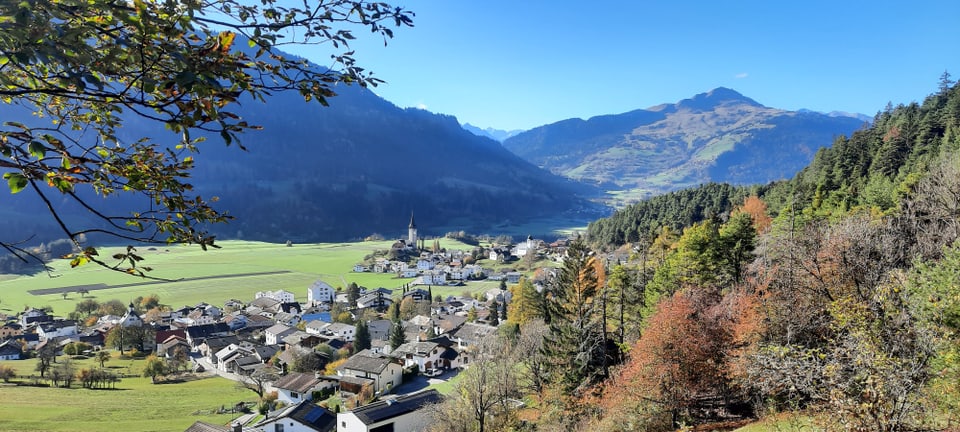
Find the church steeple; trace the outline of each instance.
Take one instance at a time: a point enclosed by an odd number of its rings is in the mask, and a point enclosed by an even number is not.
[[[415,249],[417,248],[417,230],[414,218],[413,212],[411,212],[411,216],[410,221],[408,228],[408,234],[407,245]]]

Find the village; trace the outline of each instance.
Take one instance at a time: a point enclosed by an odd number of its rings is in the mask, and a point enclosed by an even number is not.
[[[476,264],[477,258],[502,263],[532,255],[562,254],[564,240],[548,245],[531,237],[512,247],[492,247],[478,257],[476,251],[425,250],[411,214],[407,238],[395,241],[389,257],[374,257],[353,267],[352,272],[394,273],[399,278],[415,278],[397,289],[359,287],[354,284],[336,288],[322,279],[305,288],[305,302],[289,290],[260,291],[252,299],[230,299],[220,304],[213,302],[175,308],[161,307],[156,297],[139,298],[127,304],[121,315],[116,300],[111,301],[114,313],[82,315],[79,310],[67,317],[55,316],[40,308],[29,308],[7,320],[0,329],[0,360],[37,359],[40,364],[46,359],[73,354],[93,356],[115,349],[120,355],[153,356],[161,363],[152,379],[173,373],[216,374],[255,391],[262,401],[252,410],[246,410],[227,426],[197,421],[186,431],[372,431],[417,429],[427,418],[420,410],[443,399],[433,385],[449,380],[471,364],[472,348],[487,338],[496,337],[512,297],[507,285],[518,284],[525,273],[517,271],[493,271]],[[473,294],[433,296],[433,287],[465,284],[472,280],[499,280],[499,287]],[[36,383],[54,373],[50,368],[25,379]],[[339,403],[332,409],[326,400],[333,396]]]

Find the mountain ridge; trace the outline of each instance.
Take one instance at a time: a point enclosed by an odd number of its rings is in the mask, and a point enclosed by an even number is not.
[[[864,124],[860,120],[808,112],[794,112],[768,107],[729,88],[720,87],[671,104],[661,104],[649,108],[592,117],[588,119],[567,119],[532,129],[504,141],[505,147],[538,166],[569,178],[597,185],[608,190],[619,205],[653,195],[713,181],[739,184],[760,183],[791,176],[808,163],[818,148],[829,145],[835,135],[851,133]]]

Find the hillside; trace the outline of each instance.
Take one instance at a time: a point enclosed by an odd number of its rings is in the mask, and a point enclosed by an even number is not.
[[[241,137],[245,152],[214,137],[199,146],[192,183],[203,197],[219,197],[217,206],[237,218],[228,224],[211,228],[221,238],[273,241],[340,241],[378,233],[391,237],[404,231],[412,211],[427,233],[456,220],[459,228],[480,233],[505,220],[550,217],[577,209],[597,208],[579,197],[595,193],[592,189],[540,169],[509,152],[494,140],[473,135],[462,129],[455,118],[414,109],[401,109],[363,88],[340,86],[329,107],[304,102],[299,94],[275,93],[263,103],[244,101],[235,113],[264,130],[249,132]],[[35,234],[33,244],[57,238],[57,230],[41,204],[28,193],[0,195],[0,207],[8,227],[0,241],[16,242]],[[129,119],[119,136],[130,141],[146,136],[163,139],[170,133],[140,119]],[[95,200],[103,211],[123,215],[135,207],[127,199]],[[35,125],[43,121],[0,105],[0,116]],[[86,214],[80,208],[66,208],[67,221],[82,221]]]
[[[503,141],[506,148],[537,165],[570,178],[597,184],[627,201],[709,182],[727,182],[737,184],[763,183],[792,176],[809,163],[818,149],[829,144],[836,135],[851,133],[865,124],[857,118],[809,112],[793,112],[767,107],[730,89],[718,88],[674,104],[666,104],[615,115],[598,116],[587,120],[570,119],[533,129]]]

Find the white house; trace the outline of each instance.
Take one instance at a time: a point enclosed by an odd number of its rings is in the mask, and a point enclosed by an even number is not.
[[[336,294],[335,289],[324,281],[318,280],[309,287],[307,289],[307,297],[310,304],[325,302],[323,303],[333,302]]]
[[[291,303],[295,301],[295,297],[294,293],[288,291],[282,290],[277,290],[275,291],[263,291],[255,293],[255,298],[257,299],[265,297],[270,298],[276,300],[281,303]]]
[[[287,404],[296,404],[305,401],[309,401],[313,399],[313,392],[329,387],[333,386],[332,382],[328,380],[322,380],[313,373],[291,372],[273,382],[271,386],[277,393],[277,399]]]
[[[361,272],[367,272],[369,271],[367,267],[362,264],[357,264],[353,267],[353,271],[356,272],[360,273]]]
[[[70,320],[59,320],[41,324],[37,329],[37,333],[41,339],[47,340],[52,338],[59,337],[72,336],[78,334],[78,329],[76,321]]]
[[[307,401],[304,401],[296,404],[287,406],[278,411],[270,412],[266,418],[253,426],[255,431],[274,432],[311,432],[336,430],[336,424],[337,418],[335,414],[326,409]],[[242,430],[247,431],[246,426]]]
[[[411,278],[416,277],[419,273],[417,269],[413,268],[407,268],[400,271],[400,276],[404,278]]]
[[[266,345],[277,345],[284,337],[293,333],[298,330],[296,328],[292,328],[281,324],[276,324],[264,330],[265,342]]]
[[[422,430],[430,423],[430,416],[420,412],[424,407],[441,402],[444,398],[435,390],[431,389],[422,392],[404,395],[358,407],[350,411],[337,414],[337,432],[394,431],[413,431]]]
[[[342,323],[330,323],[320,328],[320,334],[324,334],[334,336],[347,342],[351,342],[354,341],[356,334],[356,328],[355,326]]]
[[[435,263],[431,260],[423,259],[419,259],[417,263],[417,270],[422,271],[431,270],[435,267]]]

